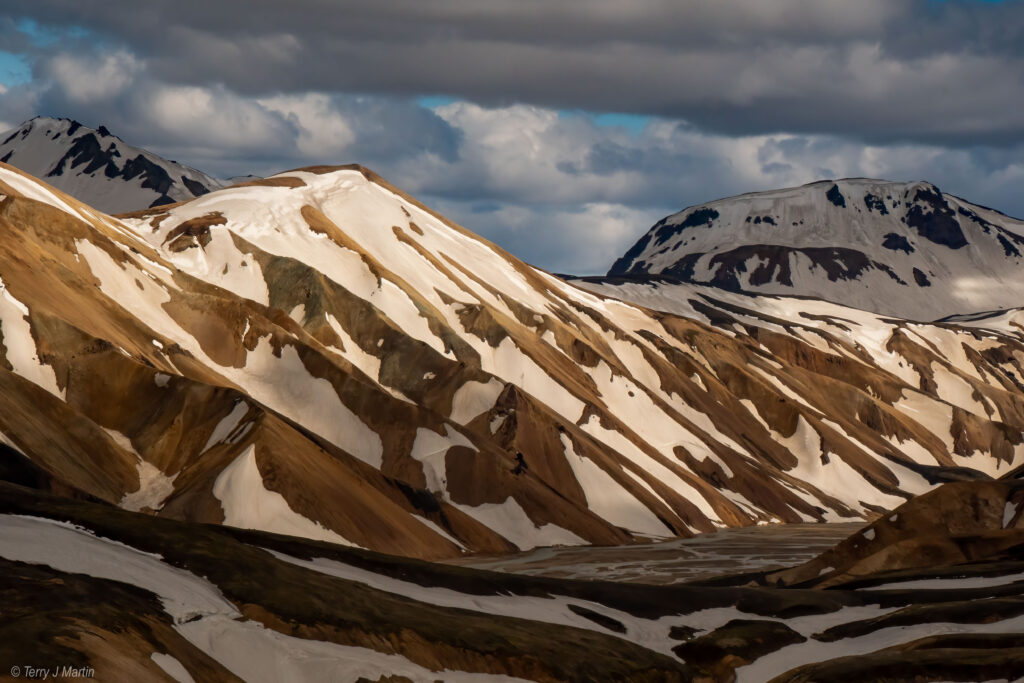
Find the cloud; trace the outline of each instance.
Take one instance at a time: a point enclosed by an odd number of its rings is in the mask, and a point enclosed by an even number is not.
[[[572,274],[601,274],[608,270],[610,260],[625,252],[647,228],[665,212],[659,209],[639,209],[613,203],[594,203],[571,207],[539,207],[521,204],[468,202],[436,198],[430,203],[438,210],[501,246],[523,260],[555,273]]]
[[[33,78],[0,96],[0,122],[15,123],[37,113],[77,118],[90,126],[103,124],[126,140],[217,175],[266,174],[307,164],[360,162],[528,261],[559,272],[600,273],[658,218],[685,207],[738,193],[796,185],[826,177],[871,176],[897,180],[928,179],[963,197],[1023,216],[1024,144],[1024,2],[989,3],[921,0],[678,0],[565,0],[555,3],[538,0],[351,0],[343,2],[252,0],[243,12],[230,3],[156,0],[145,3],[5,0],[6,18],[0,18],[0,49],[13,49],[31,63]],[[628,128],[605,125],[589,112],[637,112],[647,124]],[[449,95],[436,108],[419,104],[422,94]],[[31,31],[17,17],[36,18]]]
[[[3,95],[0,99],[0,120],[8,124],[4,129],[16,126],[22,121],[34,115],[38,109],[39,89],[31,84],[5,85]]]
[[[369,166],[454,219],[528,261],[552,271],[588,274],[600,273],[658,218],[688,206],[739,193],[797,185],[826,177],[870,176],[899,180],[929,179],[949,192],[1022,216],[1023,146],[954,148],[920,144],[871,144],[833,135],[723,135],[685,122],[653,118],[640,131],[598,124],[592,117],[528,105],[485,107],[462,100],[428,109],[407,98],[342,95],[314,92],[248,98],[223,86],[174,85],[157,80],[143,68],[132,68],[134,82],[102,101],[68,92],[63,81],[15,87],[0,102],[0,120],[16,120],[8,112],[39,103],[42,113],[76,116],[93,127],[102,123],[128,141],[218,175],[266,174],[302,165],[356,161]]]
[[[132,109],[143,121],[168,135],[181,140],[187,140],[196,145],[213,145],[222,152],[244,151],[293,139],[298,132],[288,119],[254,101],[241,97],[221,87],[215,87],[150,85],[141,95],[132,99]]]
[[[58,87],[71,102],[86,104],[107,100],[121,93],[133,83],[136,73],[143,67],[130,53],[118,51],[108,55],[89,55],[86,59],[79,55],[61,53],[46,61],[44,67],[45,75],[55,80]]]
[[[596,125],[591,119],[523,105],[492,109],[463,102],[438,107],[438,113],[462,134],[457,161],[441,162],[420,157],[385,165],[380,169],[397,183],[430,201],[457,221],[495,241],[526,260],[553,271],[586,274],[601,273],[656,220],[685,207],[744,192],[793,186],[825,178],[864,176],[897,180],[931,180],[948,192],[1024,217],[1024,199],[1018,190],[1024,178],[1024,145],[1008,148],[950,148],[916,144],[867,144],[836,136],[787,134],[731,137],[668,120],[654,120],[638,133]]]
[[[343,2],[252,0],[242,12],[234,4],[176,0],[81,2],[69,0],[7,0],[5,9],[10,16],[30,16],[42,24],[84,27],[148,63],[153,77],[178,85],[221,86],[252,97],[339,91],[402,96],[445,94],[493,107],[519,102],[547,108],[642,113],[687,120],[708,130],[737,136],[783,132],[856,136],[870,142],[904,141],[935,144],[1021,143],[1024,125],[1017,114],[1024,102],[1024,3],[916,0],[678,0],[564,0],[554,3],[544,0],[350,0]]]
[[[307,157],[340,155],[357,140],[351,123],[334,107],[330,97],[321,93],[307,93],[302,95],[281,95],[260,100],[259,104],[269,111],[280,115],[293,124],[297,133],[296,142],[297,152]]]

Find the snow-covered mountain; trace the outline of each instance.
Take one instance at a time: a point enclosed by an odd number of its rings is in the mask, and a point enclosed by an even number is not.
[[[989,478],[1024,462],[1024,349],[1018,312],[955,324],[913,324],[822,302],[733,294],[703,286],[570,283],[527,265],[425,207],[362,167],[314,167],[233,186],[183,203],[111,218],[8,166],[0,165],[0,321],[5,359],[0,365],[0,433],[44,473],[53,487],[166,517],[281,532],[424,558],[454,557],[467,550],[496,553],[554,544],[614,544],[764,522],[857,519],[873,516],[948,478]]]
[[[196,170],[127,144],[102,126],[95,130],[67,118],[36,117],[0,135],[0,160],[40,178],[55,187],[100,210],[111,213],[130,211],[190,199],[228,184]]]
[[[609,276],[659,275],[684,281],[705,283],[730,290],[815,297],[878,313],[923,321],[1020,306],[1024,283],[1024,222],[947,194],[927,182],[901,183],[864,179],[815,182],[798,188],[748,194],[698,205],[662,219],[610,268]]]

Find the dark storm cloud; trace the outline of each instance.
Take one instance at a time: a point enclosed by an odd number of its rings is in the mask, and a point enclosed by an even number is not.
[[[220,176],[263,174],[316,163],[362,162],[444,213],[535,264],[559,272],[600,273],[658,218],[689,205],[744,192],[791,186],[827,177],[870,176],[901,180],[929,179],[954,194],[1024,216],[1024,83],[1024,3],[932,0],[523,0],[227,1],[1,0],[0,48],[22,55],[32,67],[31,82],[0,88],[0,129],[36,114],[74,117],[91,126],[104,124],[127,141]],[[646,127],[611,128],[577,110],[631,112],[648,115]],[[416,102],[420,94],[449,94],[453,102],[432,109]]]
[[[1024,6],[1018,1],[993,3],[922,0],[682,0],[437,0],[293,1],[250,0],[244,4],[203,0],[155,0],[143,3],[114,0],[6,0],[9,15],[86,28],[124,47],[148,63],[152,76],[172,84],[221,84],[246,95],[317,90],[400,94],[442,93],[492,105],[521,101],[548,107],[641,113],[682,118],[712,130],[738,134],[780,131],[856,135],[872,140],[911,140],[965,145],[1024,140]]]

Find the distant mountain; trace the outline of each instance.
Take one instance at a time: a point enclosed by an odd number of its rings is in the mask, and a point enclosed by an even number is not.
[[[103,127],[92,129],[72,120],[46,117],[36,117],[9,131],[0,134],[0,160],[45,180],[49,184],[94,207],[109,213],[129,211],[191,199],[227,184],[194,169],[163,158],[148,151],[129,145]]]
[[[925,182],[903,183],[863,179],[832,180],[784,190],[747,194],[695,206],[661,220],[612,266],[609,276],[660,275],[688,282],[704,283],[729,290],[814,297],[878,313],[916,320],[932,320],[944,317],[1020,306],[1024,289],[1024,222],[950,195]]]
[[[275,531],[424,558],[455,557],[467,551],[498,553],[554,544],[618,544],[651,537],[686,536],[723,526],[868,518],[950,478],[990,478],[1020,464],[1024,455],[1024,352],[1019,313],[938,325],[911,324],[820,301],[735,294],[692,284],[640,285],[565,281],[536,269],[442,217],[362,167],[313,167],[236,185],[178,204],[111,218],[7,165],[0,164],[0,333],[0,432],[53,489],[171,518]]]

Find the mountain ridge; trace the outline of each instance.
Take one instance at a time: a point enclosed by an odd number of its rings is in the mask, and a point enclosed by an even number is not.
[[[11,164],[33,175],[47,179],[55,186],[106,212],[126,211],[193,198],[224,186],[224,182],[195,169],[161,157],[153,152],[130,145],[101,125],[95,130],[72,119],[37,116],[0,135],[0,161]]]
[[[924,181],[905,183],[855,178],[819,181],[798,187],[739,195],[696,205],[660,220],[611,266],[609,276],[663,275],[735,291],[813,296],[845,305],[904,318],[929,320],[1017,306],[1014,292],[1020,291],[1024,222],[945,193]]]
[[[967,325],[926,326],[892,320],[832,304],[763,297],[753,301],[693,284],[671,296],[682,308],[672,314],[629,303],[630,291],[587,291],[527,265],[367,177],[360,167],[297,170],[118,219],[104,215],[8,166],[0,166],[0,272],[9,301],[0,322],[9,366],[0,369],[7,411],[0,414],[0,433],[56,482],[106,501],[172,518],[280,531],[426,558],[580,543],[614,544],[764,522],[870,518],[966,467],[987,478],[1020,464],[1024,347],[1013,317]]]

